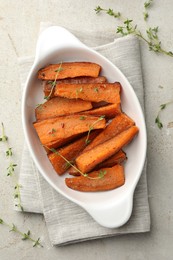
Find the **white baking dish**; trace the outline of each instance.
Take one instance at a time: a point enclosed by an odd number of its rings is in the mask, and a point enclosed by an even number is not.
[[[111,228],[118,227],[127,222],[132,212],[134,191],[140,177],[145,161],[147,144],[146,129],[143,113],[137,97],[132,87],[126,78],[119,69],[103,56],[89,48],[82,43],[73,35],[68,31],[62,27],[52,26],[45,30],[39,37],[36,50],[35,60],[31,70],[28,76],[23,95],[22,104],[22,117],[24,133],[32,157],[40,173],[55,190],[67,198],[80,206],[86,210],[100,225]],[[125,149],[128,159],[125,165],[125,172],[126,180],[124,185],[114,190],[101,192],[80,192],[69,189],[65,184],[64,179],[67,176],[58,176],[53,169],[32,125],[35,120],[34,110],[37,104],[43,102],[43,97],[42,88],[40,82],[37,78],[37,73],[39,69],[51,63],[65,62],[63,61],[88,61],[100,64],[102,68],[102,74],[105,75],[110,82],[119,81],[122,86],[122,108],[129,116],[133,118],[140,130],[137,136],[129,146]]]

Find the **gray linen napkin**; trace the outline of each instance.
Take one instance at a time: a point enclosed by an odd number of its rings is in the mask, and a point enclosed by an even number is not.
[[[19,181],[22,186],[21,193],[21,199],[24,210],[28,212],[43,213],[45,218],[51,243],[54,245],[62,245],[100,238],[114,236],[122,234],[145,232],[150,231],[150,214],[148,202],[148,196],[146,174],[146,164],[145,166],[139,182],[135,191],[134,198],[134,203],[132,215],[130,219],[126,224],[119,228],[112,228],[114,229],[105,228],[96,223],[82,208],[65,198],[53,189],[43,178],[38,171],[31,158],[27,147],[24,145]],[[112,41],[112,36],[107,36],[99,34],[96,38],[94,34],[82,34],[78,32],[72,31],[83,42],[91,46],[98,44],[99,46],[93,48],[106,57],[116,65],[125,75],[133,87],[138,97],[143,108],[144,108],[144,96],[140,57],[140,48],[138,40],[131,36],[116,39]],[[27,74],[31,67],[33,62],[34,57],[25,57],[18,60],[22,87],[26,79]],[[110,43],[104,44],[104,43],[111,41]]]

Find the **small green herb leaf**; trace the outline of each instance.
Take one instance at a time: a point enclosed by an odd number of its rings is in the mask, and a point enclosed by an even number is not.
[[[153,0],[148,0],[150,1],[146,1],[144,4],[144,6],[146,9],[152,4]]]
[[[40,242],[40,238],[39,238],[33,243],[33,247],[34,247],[38,246],[43,247]]]
[[[29,239],[30,235],[30,231],[29,229],[27,233],[23,233],[23,235],[22,240],[26,240]]]
[[[12,156],[13,152],[12,154],[12,148],[8,148],[8,150],[6,152],[6,156],[8,157]]]
[[[59,72],[58,73],[62,71],[63,69],[61,66],[63,65],[61,64],[62,65],[55,70],[55,72]]]
[[[161,129],[163,128],[163,125],[161,121],[160,120],[159,115],[158,115],[155,120],[155,122],[160,130]]]
[[[162,110],[166,108],[167,104],[161,104],[160,107],[161,111]]]
[[[91,141],[92,140],[85,140],[86,145],[88,145]]]
[[[99,173],[98,177],[99,175],[99,178],[103,178],[107,172],[106,170],[100,170]]]
[[[10,163],[8,167],[7,168],[7,176],[12,176],[14,172],[15,168],[17,165],[18,164]]]
[[[37,108],[41,106],[43,105],[40,103],[36,105],[36,109]]]
[[[17,230],[17,228],[13,223],[12,226],[10,230],[10,232],[16,232]]]
[[[149,16],[148,12],[145,12],[143,13],[144,17],[145,22]]]
[[[80,116],[79,120],[80,119],[81,120],[85,120],[87,118],[84,116]]]
[[[67,169],[73,164],[74,164],[74,161],[68,161],[70,162],[66,162],[64,166],[66,170]]]
[[[170,56],[173,56],[173,52],[171,51],[168,52]]]
[[[55,148],[51,148],[50,151],[52,151],[54,153],[59,154]]]
[[[0,141],[5,142],[9,139],[8,138],[5,134],[4,124],[2,122],[1,124],[2,130],[2,134],[0,138]]]
[[[47,83],[51,85],[52,85],[53,81],[49,80]]]
[[[103,120],[105,117],[105,115],[101,115],[99,118],[99,120]]]

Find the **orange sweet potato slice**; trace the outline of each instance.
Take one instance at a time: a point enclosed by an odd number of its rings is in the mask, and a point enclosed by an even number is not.
[[[85,148],[83,152],[85,152],[106,141],[110,139],[128,128],[134,125],[134,121],[124,113],[120,113],[122,114],[117,115],[110,123],[89,145]]]
[[[120,150],[119,151],[107,159],[96,166],[96,168],[97,170],[103,168],[108,167],[112,167],[117,164],[121,164],[122,163],[127,159],[126,154],[124,151]]]
[[[75,161],[78,168],[78,169],[84,173],[90,172],[93,169],[100,163],[110,157],[117,152],[131,141],[138,132],[139,131],[138,127],[134,126],[131,127],[105,142],[100,144],[93,148],[88,151],[85,152],[78,156]]]
[[[99,74],[101,69],[101,66],[95,63],[87,62],[63,62],[65,63],[53,64],[49,65],[46,67],[38,71],[38,79],[47,80],[63,79],[68,78],[72,78],[82,76],[98,77]]]
[[[108,104],[108,105],[97,108],[83,112],[83,115],[90,115],[99,116],[103,115],[108,119],[110,119],[116,116],[121,113],[121,108],[120,104]]]
[[[51,153],[51,149],[53,148],[56,149],[65,145],[69,144],[69,143],[74,141],[78,139],[76,138],[81,138],[83,134],[82,132],[82,134],[78,134],[70,136],[71,137],[64,138],[49,142],[50,143],[47,143],[44,147],[48,155],[49,154]]]
[[[59,80],[56,81],[57,84],[64,83],[71,83],[75,84],[86,83],[106,83],[107,81],[107,80],[104,76],[101,76],[97,77],[82,77],[70,78]],[[53,81],[46,81],[48,82],[43,81],[44,86],[43,88],[44,94],[47,98],[47,96],[53,97],[54,95],[54,89],[52,89],[52,85]]]
[[[106,123],[104,118],[102,118],[91,116],[85,116],[84,118],[80,115],[68,115],[70,116],[54,117],[56,118],[47,119],[37,122],[33,124],[36,131],[42,144],[42,145],[46,146],[48,144],[61,142],[61,140],[69,138],[75,135],[83,133],[88,131],[92,125],[92,129],[100,129],[105,127]]]
[[[98,171],[95,171],[89,174],[88,175],[93,178],[96,178],[100,176],[101,170],[104,174],[105,175],[101,178],[95,179],[90,179],[86,177],[82,176],[78,177],[68,178],[65,179],[65,182],[68,187],[75,190],[87,192],[93,192],[111,190],[117,188],[121,186],[125,183],[125,180],[124,169],[122,165],[115,165],[114,167],[110,168],[104,168]]]
[[[54,117],[72,114],[90,109],[92,108],[92,106],[91,102],[82,100],[72,99],[68,99],[60,97],[55,97],[38,106],[35,110],[35,114],[36,120],[42,120]]]
[[[120,104],[121,101],[120,96],[120,91],[121,87],[120,83],[116,82],[117,83],[106,83],[100,84],[96,83],[92,83],[86,84],[88,83],[78,84],[58,84],[56,85],[54,95],[56,96],[60,96],[65,97],[70,99],[79,98],[83,100],[89,100],[87,101],[97,102],[104,101],[109,103],[113,103]]]

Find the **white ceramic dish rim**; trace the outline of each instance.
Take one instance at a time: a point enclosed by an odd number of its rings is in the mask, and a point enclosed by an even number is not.
[[[88,47],[82,43],[72,34],[62,27],[56,26],[52,26],[45,30],[40,36],[37,43],[35,60],[27,79],[23,93],[22,104],[22,120],[25,138],[32,157],[39,171],[46,180],[54,189],[67,198],[82,207],[101,225],[109,228],[113,228],[121,226],[128,221],[132,213],[133,201],[133,196],[135,188],[141,175],[145,160],[147,145],[147,137],[144,116],[141,107],[132,87],[126,78],[119,69],[103,56]],[[83,55],[86,53],[101,61],[114,70],[119,76],[126,87],[125,93],[128,89],[128,93],[134,102],[135,109],[137,112],[140,125],[140,131],[138,137],[134,142],[140,142],[140,161],[137,172],[133,178],[132,185],[118,189],[122,189],[121,196],[115,191],[111,192],[111,197],[113,193],[118,194],[118,198],[106,200],[104,200],[105,195],[103,191],[97,195],[93,194],[79,195],[84,197],[83,201],[74,194],[74,192],[80,194],[77,192],[72,190],[68,191],[63,189],[59,186],[50,178],[39,160],[38,155],[40,151],[37,144],[35,150],[35,145],[33,145],[30,132],[31,130],[30,119],[28,116],[30,108],[28,104],[28,97],[32,88],[32,84],[37,71],[48,63],[47,60],[53,60],[54,54],[60,53],[62,55],[67,52],[77,52]],[[95,201],[91,199],[91,196],[95,198],[96,197]],[[42,153],[44,153],[44,149],[42,147]],[[78,61],[77,56],[75,61]],[[89,200],[86,200],[87,196]],[[100,201],[98,198],[99,195]],[[31,104],[32,100],[30,100]]]

